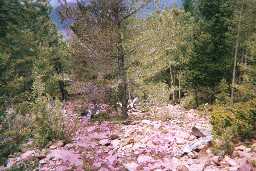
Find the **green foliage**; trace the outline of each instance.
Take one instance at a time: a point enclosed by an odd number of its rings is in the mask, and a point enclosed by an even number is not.
[[[66,69],[67,65],[68,52],[66,44],[59,39],[61,39],[56,30],[49,17],[49,9],[45,2],[40,1],[10,0],[10,1],[0,1],[0,36],[0,122],[0,126],[1,139],[0,150],[0,158],[1,164],[7,157],[20,149],[20,145],[28,139],[26,138],[33,136],[32,131],[42,134],[45,132],[38,129],[39,125],[34,124],[32,119],[35,111],[36,115],[45,110],[47,101],[50,97],[40,99],[45,103],[41,106],[38,100],[41,96],[33,96],[33,90],[32,86],[34,81],[34,73],[36,63],[43,77],[41,81],[48,86],[44,91],[44,95],[59,96],[60,92],[58,85],[60,80],[64,80],[61,76]],[[57,118],[53,115],[50,122],[53,123]],[[60,105],[52,110],[59,111]],[[50,111],[51,114],[59,113]],[[41,127],[45,127],[43,121]],[[61,137],[58,133],[56,137]],[[55,123],[50,126],[55,126]]]
[[[230,89],[229,85],[226,80],[222,79],[224,80],[221,80],[217,88],[216,94],[215,95],[215,99],[217,104],[226,104],[230,103]]]
[[[64,121],[63,116],[61,112],[61,109],[62,105],[60,101],[56,100],[51,100],[50,95],[49,97],[45,91],[45,86],[41,79],[40,75],[36,75],[35,78],[33,85],[33,91],[35,98],[36,96],[35,101],[32,105],[33,106],[32,110],[33,116],[33,135],[35,139],[36,144],[41,147],[43,147],[49,143],[47,142],[57,139],[65,139]]]
[[[182,99],[180,104],[184,107],[189,109],[196,108],[197,107],[196,100],[194,95],[190,93],[191,94],[188,94]]]
[[[230,81],[231,72],[232,54],[232,46],[233,34],[231,29],[233,12],[232,9],[232,1],[228,0],[229,1],[218,0],[214,1],[204,0],[198,0],[197,4],[199,12],[199,19],[194,28],[194,36],[193,43],[192,56],[189,61],[187,65],[188,72],[186,82],[188,87],[196,89],[201,91],[202,87],[205,90],[215,90],[220,83],[222,79]],[[207,96],[212,96],[216,93],[209,92]],[[205,102],[212,102],[212,98],[208,98]]]
[[[256,132],[255,133],[256,124],[255,126],[256,118],[256,100],[254,97],[254,99],[244,102],[237,103],[232,107],[218,105],[213,107],[213,110],[211,114],[211,122],[213,126],[213,132],[217,139],[219,139],[224,143],[219,144],[218,147],[226,149],[230,149],[232,141],[238,138],[242,139],[242,140],[254,137]]]
[[[191,55],[190,54],[192,49],[191,42],[193,26],[193,19],[190,14],[186,13],[182,10],[173,8],[175,9],[171,9],[165,10],[159,13],[154,13],[145,20],[135,19],[130,20],[130,23],[137,27],[131,27],[130,35],[125,42],[126,49],[134,49],[129,61],[129,70],[128,75],[133,84],[130,84],[130,89],[135,90],[133,93],[145,100],[150,96],[152,100],[148,99],[154,103],[160,99],[160,103],[169,101],[170,94],[174,92],[176,98],[178,90],[182,91],[185,87],[184,82],[185,74],[185,67]]]
[[[7,171],[33,171],[37,169],[39,165],[39,161],[37,158],[36,160],[21,162],[6,170]]]
[[[17,115],[13,109],[9,109],[5,114],[5,115],[0,118],[0,122],[1,126],[0,131],[0,140],[1,138],[0,147],[0,164],[4,164],[3,163],[8,156],[8,155],[20,150],[20,145],[26,141],[31,135],[31,121],[32,123],[31,117],[29,114],[25,115]]]

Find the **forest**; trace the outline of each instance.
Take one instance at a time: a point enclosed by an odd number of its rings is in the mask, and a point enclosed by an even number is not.
[[[158,171],[256,171],[256,0],[46,0],[0,0],[0,171]]]

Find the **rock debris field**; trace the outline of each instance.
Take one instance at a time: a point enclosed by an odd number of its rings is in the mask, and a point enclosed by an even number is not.
[[[44,171],[68,171],[72,170],[79,171],[87,170],[112,171],[162,171],[239,171],[255,171],[252,162],[256,157],[256,141],[249,147],[242,145],[237,146],[231,156],[215,156],[210,148],[211,134],[211,127],[209,122],[209,118],[198,115],[195,110],[186,110],[179,106],[168,105],[161,107],[154,107],[148,112],[141,112],[139,111],[130,113],[129,120],[122,122],[91,122],[82,117],[79,120],[79,128],[71,143],[65,144],[60,141],[54,143],[46,149],[39,151],[40,150],[31,149],[23,153],[19,157],[9,159],[8,166],[23,160],[29,160],[35,157],[39,158],[39,170]],[[65,113],[70,123],[77,116],[71,103],[65,106]]]

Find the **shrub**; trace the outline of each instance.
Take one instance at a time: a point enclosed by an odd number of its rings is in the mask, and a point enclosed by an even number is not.
[[[238,138],[242,140],[251,138],[255,135],[255,131],[256,125],[255,126],[256,118],[256,99],[253,99],[247,102],[242,102],[234,104],[232,107],[227,107],[223,105],[218,105],[213,107],[213,110],[211,114],[211,122],[213,126],[213,133],[217,139],[224,141],[221,146],[223,146],[221,147],[226,146],[224,149],[228,151],[229,151],[228,143],[232,143],[232,140],[234,140]]]
[[[39,164],[39,160],[37,159],[35,160],[28,161],[22,162],[20,162],[8,169],[5,171],[32,171],[37,170]]]
[[[197,106],[195,96],[194,96],[191,94],[188,95],[181,99],[181,105],[186,108],[191,109],[192,108],[196,108]]]
[[[160,104],[167,103],[169,102],[170,90],[167,84],[163,83],[154,83],[156,84],[150,83],[152,84],[146,84],[142,85],[139,89],[134,90],[134,92],[135,96],[139,97],[145,104],[149,105]]]
[[[0,129],[0,166],[7,159],[9,155],[14,153],[20,150],[20,146],[27,138],[31,136],[31,126],[30,128],[31,120],[31,116],[18,114],[13,110],[9,110],[9,112],[6,112],[0,119],[1,128]]]
[[[229,104],[230,102],[230,89],[229,85],[226,80],[222,79],[217,88],[217,91],[215,96],[215,100],[217,104]]]
[[[48,142],[53,140],[56,139],[65,139],[64,120],[61,111],[61,104],[58,100],[52,101],[53,105],[50,105],[50,102],[49,97],[41,96],[42,97],[38,97],[33,105],[33,110],[32,108],[33,114],[33,134],[35,139],[36,145],[42,147],[48,144]]]
[[[33,132],[33,136],[35,139],[36,146],[43,147],[48,144],[48,142],[58,139],[64,140],[70,135],[65,135],[65,126],[64,117],[61,110],[62,108],[62,104],[58,99],[54,99],[47,94],[45,89],[45,85],[42,80],[42,77],[39,75],[35,75],[35,79],[33,83],[33,91],[34,101],[31,106],[33,106],[31,110],[33,122],[32,121]]]

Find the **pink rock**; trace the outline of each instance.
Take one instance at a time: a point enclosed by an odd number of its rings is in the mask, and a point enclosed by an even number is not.
[[[31,160],[35,157],[36,153],[36,151],[34,150],[30,150],[28,151],[24,152],[26,153],[21,154],[21,156],[20,156],[22,161],[26,161]]]
[[[13,166],[17,163],[17,160],[14,158],[10,158],[8,159],[7,168],[9,168]]]
[[[249,162],[247,159],[238,169],[238,171],[255,171],[256,169],[254,168],[253,167]]]
[[[103,167],[98,170],[99,171],[109,171],[109,169]]]
[[[189,170],[185,165],[181,165],[179,166],[178,166],[176,170],[179,171],[189,171]]]
[[[135,162],[132,162],[124,164],[124,167],[129,171],[136,171],[138,166],[140,166]]]
[[[117,155],[112,155],[106,158],[108,166],[109,165],[116,165],[117,163]]]
[[[139,164],[151,162],[154,160],[151,156],[144,155],[140,155],[139,157],[138,155],[137,161]]]
[[[58,141],[56,142],[48,148],[52,149],[56,149],[60,147],[63,147],[64,146],[64,142],[62,141]]]
[[[109,139],[103,139],[99,141],[99,144],[105,146],[107,146],[111,144]]]
[[[81,167],[83,165],[83,161],[81,159],[80,155],[72,153],[71,151],[63,150],[55,150],[51,151],[47,156],[47,159],[53,159],[62,160],[64,162],[69,162],[72,164],[70,165],[75,165],[77,167]]]

